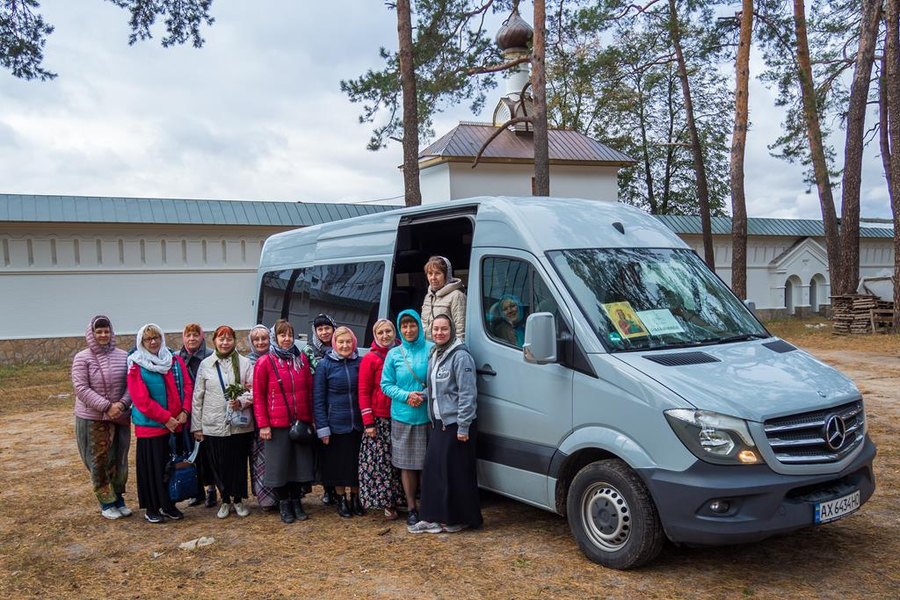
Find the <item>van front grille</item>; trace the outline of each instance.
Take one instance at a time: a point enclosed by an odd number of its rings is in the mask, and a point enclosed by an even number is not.
[[[801,464],[819,464],[839,461],[849,454],[862,443],[865,433],[865,416],[861,399],[837,407],[767,420],[763,426],[770,446],[781,463],[790,465]]]

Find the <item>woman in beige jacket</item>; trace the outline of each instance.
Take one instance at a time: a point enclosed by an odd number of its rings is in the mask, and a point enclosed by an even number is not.
[[[249,511],[243,504],[243,499],[248,496],[247,487],[248,458],[254,430],[251,389],[253,374],[252,361],[236,353],[234,329],[227,326],[219,326],[214,335],[215,352],[200,363],[194,385],[192,408],[192,430],[196,439],[203,443],[212,473],[212,477],[222,497],[222,503],[217,514],[218,518],[225,518],[229,515],[232,503],[235,511],[241,517],[247,516]]]
[[[465,337],[466,315],[466,294],[462,291],[463,285],[461,280],[453,277],[452,266],[449,260],[442,256],[432,256],[425,265],[424,270],[429,283],[429,287],[424,301],[421,313],[422,323],[427,339],[431,341],[431,324],[437,315],[446,314],[452,317],[457,339],[464,341]]]

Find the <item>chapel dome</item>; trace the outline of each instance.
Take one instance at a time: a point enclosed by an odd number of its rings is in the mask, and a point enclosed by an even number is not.
[[[504,23],[497,33],[495,39],[501,51],[516,50],[520,49],[525,50],[532,39],[533,35],[533,29],[529,23],[522,19],[517,10],[514,10]]]

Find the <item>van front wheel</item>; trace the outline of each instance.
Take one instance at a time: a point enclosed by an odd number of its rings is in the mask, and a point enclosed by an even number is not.
[[[658,555],[664,543],[664,534],[655,505],[644,483],[622,460],[609,459],[588,464],[577,473],[568,491],[567,504],[568,522],[573,535],[583,553],[591,560],[606,567],[623,570],[640,566],[650,561]]]

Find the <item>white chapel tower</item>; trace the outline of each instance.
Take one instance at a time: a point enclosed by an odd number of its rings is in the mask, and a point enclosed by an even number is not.
[[[505,72],[505,92],[494,109],[491,123],[462,122],[419,153],[421,191],[423,204],[483,195],[529,196],[533,194],[533,174],[534,154],[533,133],[530,124],[519,123],[502,132],[485,150],[476,168],[471,168],[474,158],[484,142],[511,118],[532,114],[533,100],[529,89],[525,89],[530,77],[529,64],[525,63]],[[550,182],[551,196],[583,198],[617,202],[617,173],[620,168],[634,164],[632,158],[574,130],[549,129]],[[499,30],[495,39],[506,61],[529,55],[533,29],[515,10]]]

